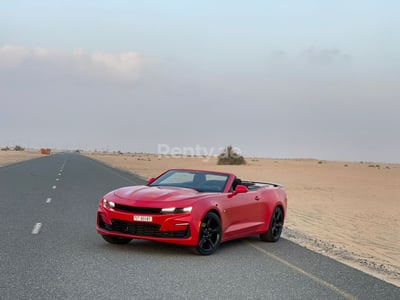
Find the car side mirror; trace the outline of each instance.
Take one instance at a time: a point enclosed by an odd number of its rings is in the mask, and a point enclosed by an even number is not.
[[[157,178],[152,178],[154,177],[150,178],[149,178],[146,183],[147,187],[148,186],[153,183],[156,179]]]
[[[245,193],[248,192],[248,188],[246,186],[242,185],[237,185],[234,191],[227,196],[230,198],[231,198],[236,195],[241,193]]]

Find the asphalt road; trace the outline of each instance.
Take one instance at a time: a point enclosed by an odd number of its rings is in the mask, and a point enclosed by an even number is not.
[[[142,180],[134,175],[113,169],[76,153],[63,153],[15,164],[0,168],[0,252],[0,299],[208,299],[400,299],[400,288],[380,280],[299,246],[284,239],[274,244],[260,242],[256,236],[222,244],[217,253],[206,257],[194,255],[188,248],[172,245],[136,240],[127,245],[112,245],[105,242],[95,231],[96,209],[99,201],[106,192],[122,186],[141,184]]]

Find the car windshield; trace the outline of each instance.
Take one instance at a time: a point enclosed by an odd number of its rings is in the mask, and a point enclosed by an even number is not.
[[[200,192],[223,192],[228,178],[228,174],[223,174],[201,171],[172,170],[170,170],[155,180],[150,186],[170,186],[177,187],[194,189]]]

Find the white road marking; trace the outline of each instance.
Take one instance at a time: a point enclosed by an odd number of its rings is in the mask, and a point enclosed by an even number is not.
[[[56,186],[55,185],[51,188],[56,189]]]
[[[56,181],[59,181],[59,178],[56,178]]]
[[[61,176],[61,173],[58,173],[58,176]]]
[[[32,233],[33,234],[39,234],[40,230],[42,226],[42,223],[36,223],[33,228]]]
[[[51,199],[50,197],[46,199],[46,203],[50,203],[52,199],[52,197]]]

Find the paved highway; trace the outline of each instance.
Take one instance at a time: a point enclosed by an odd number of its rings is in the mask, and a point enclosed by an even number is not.
[[[95,231],[96,209],[101,196],[113,189],[123,186],[144,183],[141,179],[131,174],[114,169],[75,153],[62,153],[0,168],[0,250],[0,299],[213,299],[400,299],[400,289],[392,285],[301,247],[284,239],[274,244],[260,242],[256,236],[222,244],[219,250],[213,255],[205,257],[192,254],[188,248],[172,245],[136,240],[127,245],[112,245],[105,242]]]

